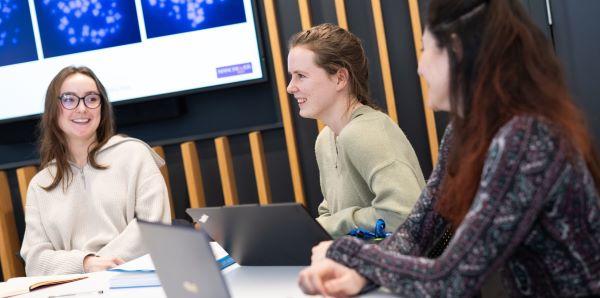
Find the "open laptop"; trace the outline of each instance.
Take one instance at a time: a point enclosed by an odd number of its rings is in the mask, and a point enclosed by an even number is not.
[[[189,208],[186,212],[216,241],[222,246],[237,263],[243,266],[299,266],[310,265],[311,249],[321,241],[331,240],[330,235],[310,215],[302,205],[295,203],[282,203],[280,204],[258,205],[244,205],[225,207]]]
[[[188,227],[174,226],[138,221],[140,231],[145,245],[151,256],[163,288],[168,297],[204,297],[227,298],[231,296],[214,256],[207,237],[201,232]]]

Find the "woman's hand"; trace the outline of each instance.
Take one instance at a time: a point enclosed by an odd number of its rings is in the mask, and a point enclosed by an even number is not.
[[[193,223],[193,226],[195,230],[201,230],[201,225],[200,223],[196,221],[196,222]]]
[[[321,242],[317,245],[312,248],[311,264],[314,264],[325,259],[326,257],[326,253],[333,241],[329,240],[331,241],[325,241]]]
[[[367,280],[356,272],[356,271],[329,259],[324,259],[301,271],[299,277],[299,286],[305,294],[314,295],[318,294],[326,296],[337,297],[343,297],[357,295],[367,284]]]
[[[89,272],[103,271],[117,266],[126,262],[123,259],[114,257],[105,257],[90,255],[85,257],[83,262],[84,272],[88,273]]]

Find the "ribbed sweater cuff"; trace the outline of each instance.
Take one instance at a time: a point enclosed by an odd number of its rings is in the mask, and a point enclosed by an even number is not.
[[[50,270],[43,270],[51,272],[60,266],[62,272],[66,274],[71,274],[84,273],[83,262],[84,258],[88,255],[93,254],[93,253],[76,250],[72,250],[70,251],[66,251],[57,256],[50,254],[46,256],[42,256],[40,262],[51,268],[44,268]]]

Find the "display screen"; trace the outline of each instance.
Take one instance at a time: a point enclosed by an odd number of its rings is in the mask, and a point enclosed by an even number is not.
[[[94,71],[106,87],[111,102],[153,97],[240,82],[263,79],[263,72],[252,0],[8,0],[0,0],[0,121],[35,115],[42,112],[45,93],[52,78],[64,67],[70,65],[86,65]]]

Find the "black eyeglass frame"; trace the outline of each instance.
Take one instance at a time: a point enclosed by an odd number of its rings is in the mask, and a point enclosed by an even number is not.
[[[103,98],[101,94],[95,92],[91,92],[87,94],[83,97],[79,97],[79,96],[71,92],[67,92],[62,94],[58,97],[60,103],[62,107],[68,110],[72,110],[76,109],[79,105],[82,100],[86,108],[91,109],[95,109],[101,106],[102,104],[102,98]],[[66,95],[71,96],[77,98],[77,103],[74,107],[70,108],[66,107],[63,101],[63,97],[68,96]],[[97,106],[92,107],[87,103],[85,99],[89,96],[93,96],[98,96],[99,100]]]

